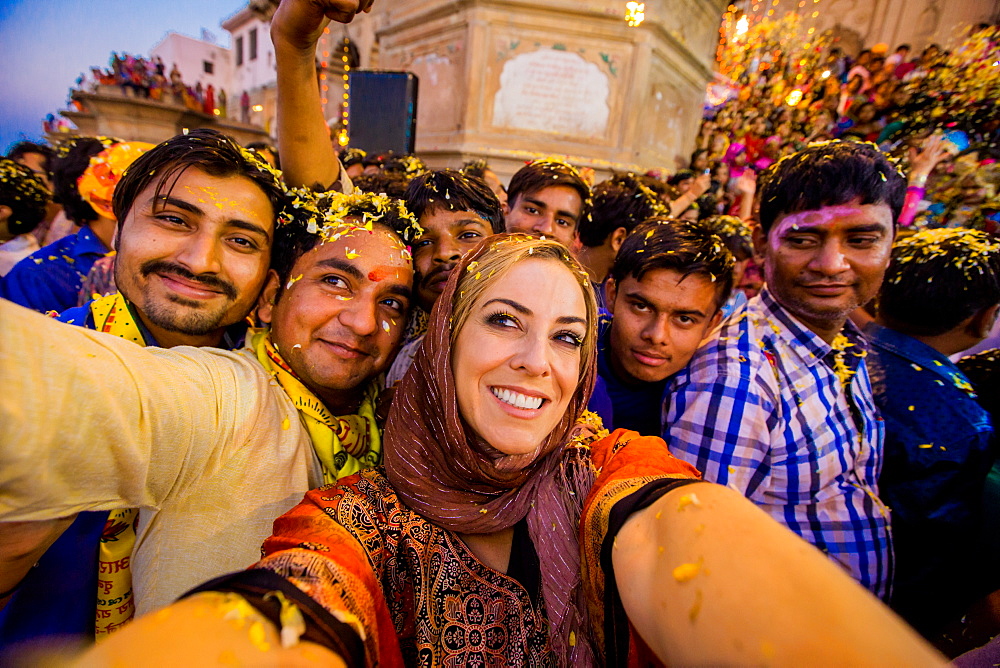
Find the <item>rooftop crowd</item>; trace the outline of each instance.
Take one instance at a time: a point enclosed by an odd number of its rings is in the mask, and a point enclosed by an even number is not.
[[[504,185],[484,160],[432,171],[418,157],[335,150],[322,114],[313,58],[324,17],[347,23],[372,0],[283,0],[271,23],[278,73],[279,158],[210,130],[192,130],[155,146],[108,137],[68,137],[54,147],[22,142],[0,163],[0,658],[27,663],[54,658],[104,664],[201,662],[297,665],[566,665],[753,664],[992,665],[999,660],[1000,475],[993,424],[1000,397],[997,350],[962,356],[989,337],[1000,312],[1000,242],[994,234],[996,191],[989,167],[998,128],[987,108],[942,117],[920,82],[966,67],[950,55],[862,52],[850,61],[833,49],[806,74],[776,63],[735,77],[734,96],[708,108],[689,169],[615,174],[595,185],[591,173],[554,157],[528,162]],[[998,29],[985,27],[959,48],[966,59],[995,57]],[[790,80],[802,97],[790,106]]]
[[[183,75],[175,62],[168,72],[161,56],[151,57],[113,52],[109,58],[108,68],[92,67],[90,76],[92,84],[119,87],[123,94],[146,100],[169,102],[184,106],[193,111],[224,117],[229,115],[228,98],[225,89],[216,90],[212,83],[205,85],[199,80],[193,86],[184,82]],[[249,122],[249,95],[246,101],[240,98],[242,122]],[[81,74],[75,83],[78,89],[85,85],[87,77]]]

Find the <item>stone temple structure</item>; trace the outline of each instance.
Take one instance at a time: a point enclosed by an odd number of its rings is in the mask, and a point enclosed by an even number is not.
[[[360,48],[362,67],[415,72],[419,79],[416,152],[433,167],[457,166],[472,157],[487,157],[493,169],[505,180],[528,159],[549,155],[563,156],[580,166],[593,168],[601,175],[613,170],[633,170],[659,166],[676,168],[678,159],[693,146],[706,84],[711,78],[720,17],[727,3],[723,0],[646,0],[644,22],[632,28],[625,21],[625,0],[409,0],[376,3],[371,14],[360,17],[347,29]]]

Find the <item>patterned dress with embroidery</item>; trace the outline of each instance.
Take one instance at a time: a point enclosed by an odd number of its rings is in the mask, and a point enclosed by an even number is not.
[[[310,492],[302,503],[276,521],[274,535],[264,543],[265,558],[255,566],[284,576],[363,638],[367,665],[472,666],[546,666],[558,663],[550,648],[546,614],[540,590],[528,591],[523,583],[480,563],[455,533],[436,526],[403,505],[380,469],[371,469]],[[564,467],[589,467],[592,476],[566,476],[570,479],[593,481],[589,489],[573,490],[580,502],[583,587],[588,603],[594,645],[613,665],[628,654],[628,629],[613,583],[610,573],[610,543],[626,518],[680,484],[697,481],[697,471],[669,455],[661,439],[619,430],[587,447],[569,446],[564,453]],[[545,543],[536,546],[540,559],[547,557]],[[609,650],[613,635],[619,642]]]

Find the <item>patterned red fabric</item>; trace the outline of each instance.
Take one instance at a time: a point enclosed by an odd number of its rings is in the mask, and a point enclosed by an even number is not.
[[[353,625],[365,642],[368,665],[465,666],[497,667],[558,665],[549,640],[547,615],[539,592],[527,592],[519,582],[480,563],[455,533],[434,525],[403,504],[381,470],[373,468],[309,493],[301,504],[275,522],[274,535],[264,543],[265,558],[256,567],[270,569],[294,583],[341,620]],[[574,444],[563,450],[562,469],[586,468],[597,474],[598,483],[590,489],[569,490],[590,515],[581,528],[585,568],[600,568],[593,548],[614,537],[590,533],[608,527],[607,515],[626,488],[633,490],[668,477],[688,480],[697,474],[690,466],[671,457],[660,439],[638,437],[636,433],[620,430],[592,444]],[[535,545],[541,559],[550,558],[543,543]],[[602,589],[588,588],[588,595],[603,596]],[[564,475],[563,480],[580,480],[588,477]]]

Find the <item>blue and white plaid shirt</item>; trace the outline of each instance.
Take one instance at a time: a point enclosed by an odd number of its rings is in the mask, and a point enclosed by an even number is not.
[[[724,323],[717,335],[699,349],[687,369],[679,373],[668,390],[664,406],[665,439],[674,455],[696,466],[708,480],[737,489],[777,520],[843,565],[861,584],[886,599],[891,581],[892,554],[888,510],[876,494],[885,429],[874,404],[869,377],[864,363],[865,345],[862,335],[849,321],[842,332],[850,344],[839,354],[850,377],[846,390],[835,370],[837,351],[790,315],[765,289]]]

